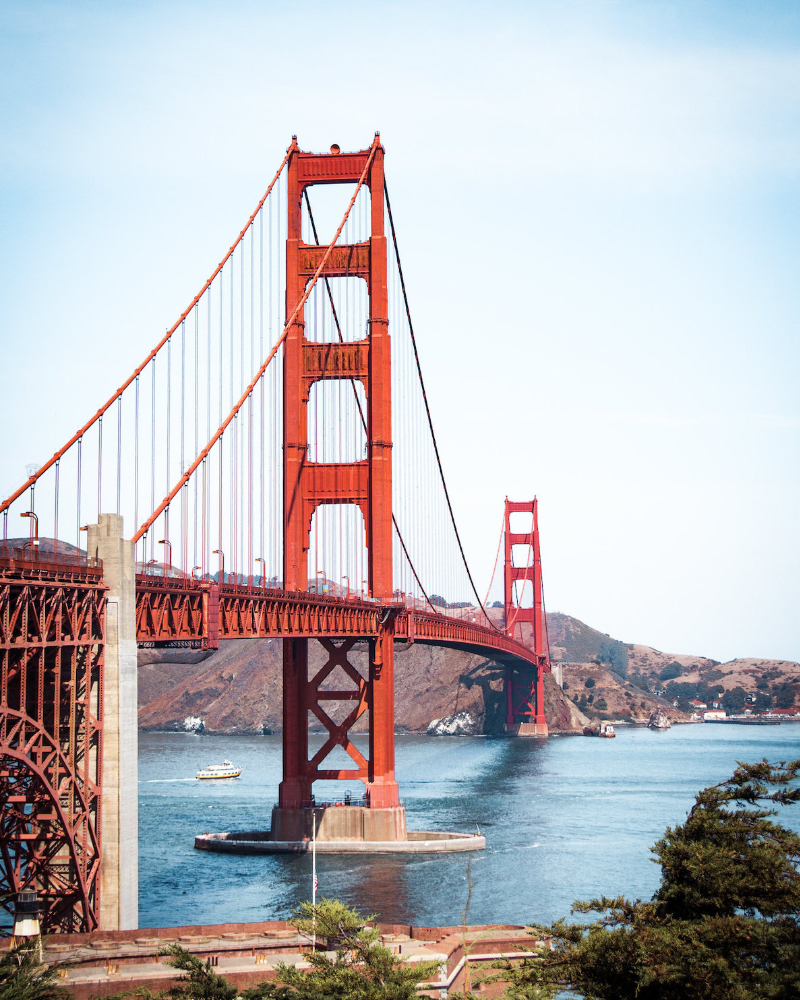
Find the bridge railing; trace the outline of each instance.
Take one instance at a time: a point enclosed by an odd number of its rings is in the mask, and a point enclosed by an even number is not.
[[[13,546],[0,542],[0,570],[5,573],[27,576],[44,576],[51,578],[67,575],[71,579],[77,578],[97,580],[102,578],[103,567],[102,560],[88,557],[83,551],[60,551],[42,548],[31,542],[21,546]]]

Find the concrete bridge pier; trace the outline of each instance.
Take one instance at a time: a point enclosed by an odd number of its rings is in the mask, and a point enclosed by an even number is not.
[[[137,666],[135,576],[135,553],[133,541],[123,539],[123,517],[117,514],[100,514],[98,524],[88,525],[87,554],[103,561],[103,579],[106,587],[105,640],[102,712],[101,860],[99,926],[101,930],[124,930],[138,928],[138,787]]]

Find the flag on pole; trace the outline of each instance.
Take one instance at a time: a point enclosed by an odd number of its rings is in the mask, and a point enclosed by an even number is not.
[[[316,811],[314,808],[312,811],[312,905],[313,909],[312,926],[312,947],[316,952],[316,897],[318,886],[318,881],[316,871]]]

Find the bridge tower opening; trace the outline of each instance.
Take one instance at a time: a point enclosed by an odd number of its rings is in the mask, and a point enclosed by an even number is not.
[[[320,779],[361,780],[365,786],[364,840],[405,839],[405,816],[400,803],[394,767],[394,623],[392,559],[392,483],[391,352],[388,326],[387,247],[384,225],[384,151],[376,136],[373,147],[358,152],[317,154],[301,151],[293,139],[287,167],[288,231],[286,250],[286,310],[291,315],[323,259],[327,247],[302,242],[302,205],[307,189],[315,185],[356,184],[367,170],[363,186],[369,190],[369,238],[356,244],[337,244],[319,276],[325,279],[360,277],[366,284],[368,296],[367,331],[362,339],[328,343],[314,342],[306,336],[304,308],[297,313],[283,346],[284,588],[289,591],[307,591],[310,532],[314,511],[322,504],[356,504],[361,510],[366,534],[368,599],[387,605],[375,636],[368,638],[368,669],[364,677],[347,658],[356,640],[302,637],[283,640],[283,775],[271,833],[274,840],[299,840],[310,833],[313,782]],[[313,383],[331,379],[346,379],[363,384],[365,403],[366,458],[349,462],[318,462],[309,459],[308,405]],[[369,725],[369,755],[366,759],[350,740],[349,729],[367,712]],[[322,722],[326,735],[323,747],[309,759],[309,718]],[[326,655],[322,667],[309,675],[309,641],[320,641]],[[347,690],[333,691],[320,687],[330,674],[343,670],[352,683]],[[352,767],[325,767],[325,758],[339,747],[352,760]],[[335,696],[353,706],[338,723],[326,709]]]
[[[506,683],[507,710],[505,727],[507,732],[523,736],[548,736],[548,729],[544,708],[544,674],[551,670],[543,594],[538,519],[538,501],[512,502],[506,498],[504,520],[505,555],[504,566],[504,601],[506,634],[511,638],[517,638],[533,647],[537,661],[535,666],[519,663],[507,666]],[[530,515],[529,530],[518,532],[511,531],[511,518],[513,514]],[[522,560],[515,565],[515,550],[522,552]]]

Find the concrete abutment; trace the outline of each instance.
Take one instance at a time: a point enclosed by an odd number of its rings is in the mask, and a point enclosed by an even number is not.
[[[106,588],[105,638],[102,710],[103,735],[102,740],[101,853],[99,925],[101,930],[125,930],[138,928],[138,758],[136,605],[134,543],[123,538],[123,517],[117,514],[99,514],[99,524],[88,525],[87,554],[103,561],[103,578]]]

